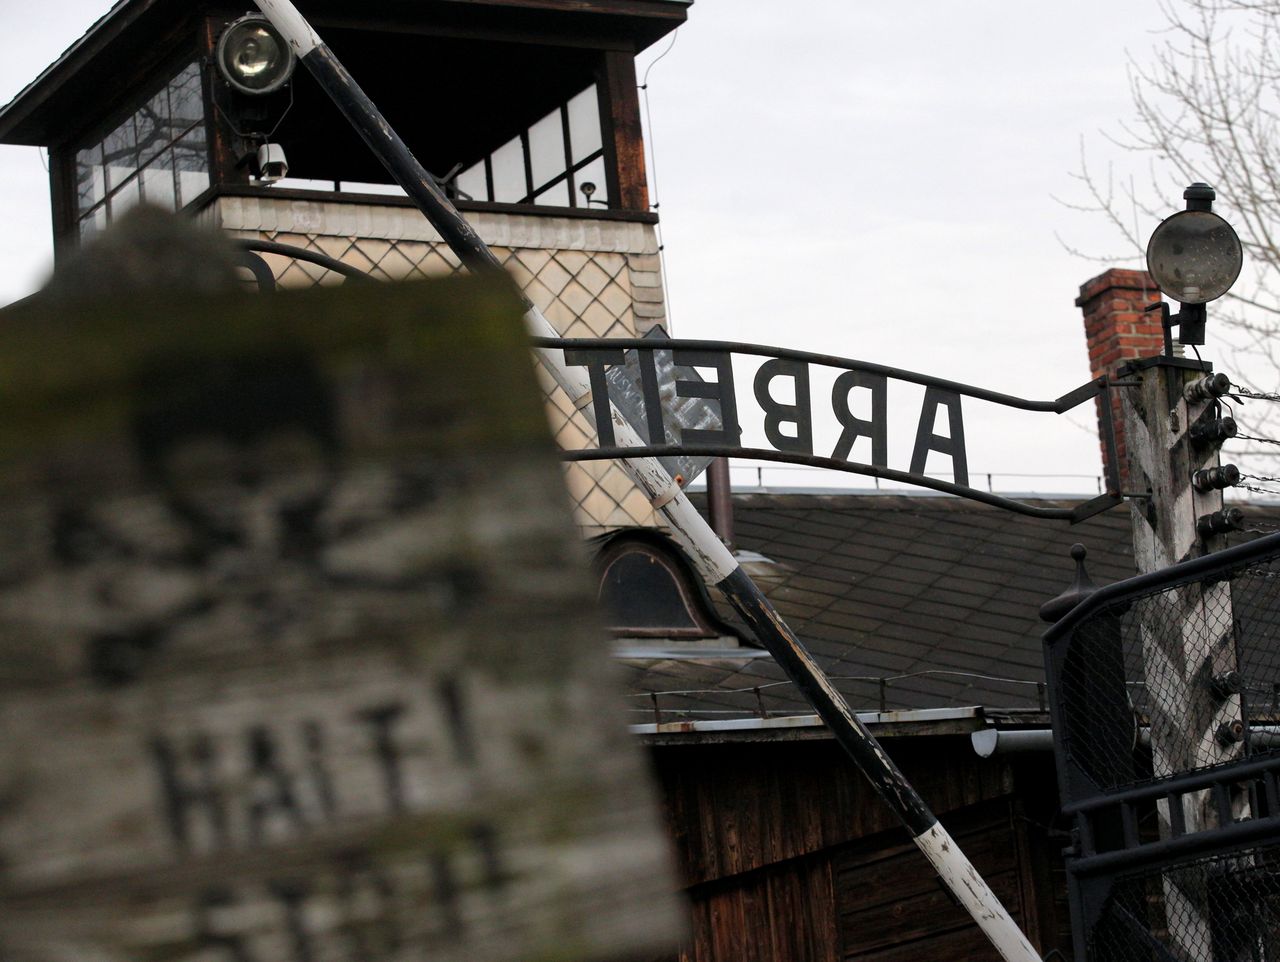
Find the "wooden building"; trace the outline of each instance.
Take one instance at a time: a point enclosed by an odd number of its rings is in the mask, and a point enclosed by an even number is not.
[[[747,567],[838,689],[886,748],[1045,959],[1074,959],[1061,852],[1071,844],[1071,821],[1061,815],[1045,692],[1039,607],[1065,590],[1074,572],[1069,547],[1078,540],[1089,548],[1088,573],[1100,585],[1133,575],[1128,511],[1112,511],[1075,526],[1015,515],[948,496],[841,492],[826,494],[740,491],[732,496],[734,539]],[[650,745],[692,911],[692,934],[678,962],[916,962],[998,962],[995,950],[951,897],[901,827],[779,668],[712,598],[698,596],[688,582],[683,594],[723,619],[718,630],[707,615],[684,618],[711,626],[701,637],[659,639],[652,624],[643,636],[614,619],[619,656],[627,668],[634,733]],[[1250,505],[1251,516],[1268,522],[1280,519],[1277,506]],[[677,581],[683,561],[670,543],[666,562]]]

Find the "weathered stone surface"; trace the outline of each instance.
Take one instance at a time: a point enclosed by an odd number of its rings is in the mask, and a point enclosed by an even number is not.
[[[662,952],[674,932],[673,880],[636,749],[627,739],[605,646],[589,612],[592,600],[514,300],[473,280],[213,299],[100,303],[52,312],[37,301],[8,313],[0,332],[0,956],[8,962],[59,960],[471,960],[612,959]]]

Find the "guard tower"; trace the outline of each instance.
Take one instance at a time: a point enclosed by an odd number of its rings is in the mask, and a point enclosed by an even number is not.
[[[684,22],[690,0],[309,0],[300,8],[544,314],[567,336],[639,336],[666,320],[655,223],[648,199],[634,57]],[[262,93],[239,90],[216,67],[220,41],[235,22],[256,10],[250,0],[229,4],[208,0],[121,0],[0,112],[0,142],[49,148],[55,256],[64,255],[140,200],[192,214],[239,237],[275,242],[328,256],[382,279],[447,274],[459,269],[458,261],[302,68],[278,89]],[[603,462],[568,467],[568,483],[585,535],[653,522],[648,502],[616,466]],[[578,447],[595,429],[546,378],[553,427],[568,447]],[[267,253],[266,258],[279,284],[298,286],[340,280],[340,276],[305,260]]]

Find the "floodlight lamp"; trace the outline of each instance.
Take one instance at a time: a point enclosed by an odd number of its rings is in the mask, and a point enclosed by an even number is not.
[[[1183,304],[1199,305],[1220,297],[1229,290],[1239,275],[1242,265],[1242,246],[1234,229],[1222,218],[1209,210],[1189,209],[1177,213],[1164,220],[1153,233],[1147,246],[1147,265],[1154,282],[1167,297]]]
[[[227,83],[242,94],[263,95],[279,90],[287,83],[295,67],[296,59],[293,52],[285,40],[266,18],[257,14],[247,14],[230,24],[223,32],[218,41],[215,54],[218,70]]]

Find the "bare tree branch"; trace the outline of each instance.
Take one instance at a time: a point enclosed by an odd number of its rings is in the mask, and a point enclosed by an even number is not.
[[[1165,23],[1151,52],[1130,59],[1129,77],[1133,114],[1100,135],[1123,156],[1146,161],[1150,171],[1138,187],[1132,178],[1117,185],[1112,162],[1102,175],[1089,163],[1083,139],[1078,170],[1071,174],[1084,198],[1059,200],[1065,207],[1102,217],[1128,252],[1118,258],[1101,257],[1059,238],[1065,250],[1093,262],[1130,262],[1143,254],[1150,225],[1178,207],[1183,187],[1202,180],[1217,189],[1218,208],[1239,232],[1246,255],[1246,268],[1234,290],[1213,307],[1234,369],[1249,371],[1263,391],[1273,391],[1280,382],[1280,166],[1280,0],[1160,0]],[[1280,438],[1280,404],[1262,402],[1238,411],[1249,435]]]

